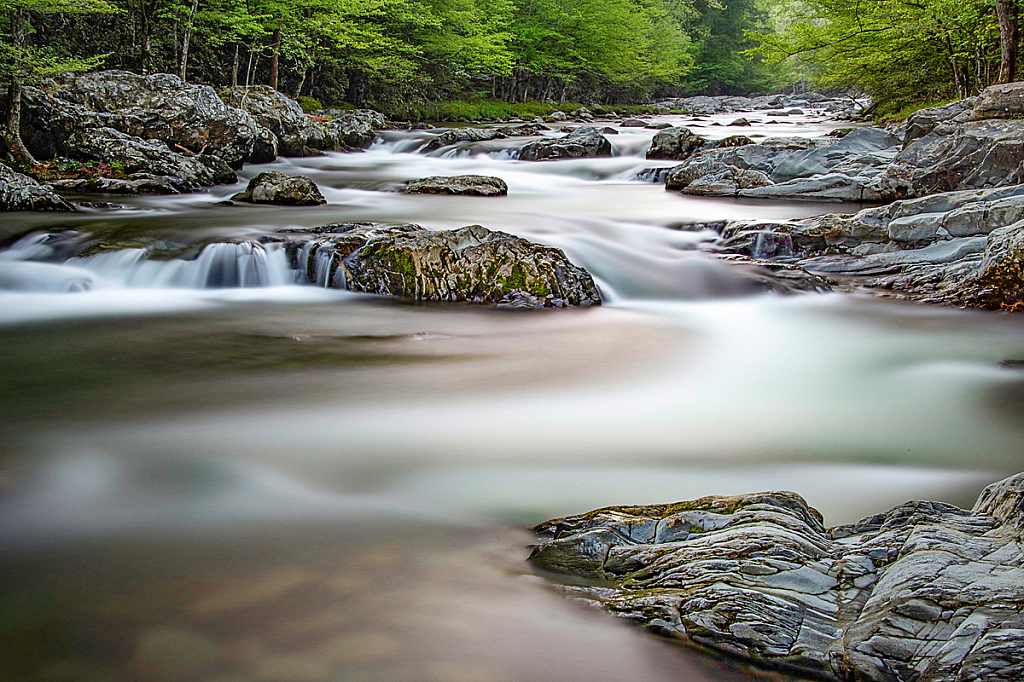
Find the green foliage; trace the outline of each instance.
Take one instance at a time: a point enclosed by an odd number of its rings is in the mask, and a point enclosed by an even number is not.
[[[755,33],[750,36],[761,42],[754,52],[773,62],[797,58],[816,73],[816,80],[821,86],[848,88],[871,95],[888,115],[896,115],[901,109],[918,103],[964,97],[985,87],[998,71],[999,45],[998,27],[988,0],[877,0],[865,3],[858,0],[792,0],[788,6],[787,25],[779,34]]]

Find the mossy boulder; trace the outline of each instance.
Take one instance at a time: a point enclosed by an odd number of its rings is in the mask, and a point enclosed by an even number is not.
[[[310,232],[324,236],[314,240],[298,240],[290,243],[289,248],[300,270],[304,270],[310,282],[325,286],[423,301],[457,301],[529,308],[600,305],[600,297],[592,277],[584,270],[572,264],[561,250],[531,242],[520,237],[474,225],[448,231],[431,231],[416,225],[393,227],[357,223],[321,228]]]

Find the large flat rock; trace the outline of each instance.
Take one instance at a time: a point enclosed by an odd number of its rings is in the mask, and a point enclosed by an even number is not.
[[[772,492],[641,507],[611,507],[543,523],[535,529],[544,539],[529,557],[537,566],[590,584],[565,585],[562,590],[667,637],[685,640],[767,667],[836,681],[909,682],[1006,682],[1024,680],[1024,556],[1019,545],[1024,524],[1024,473],[987,487],[971,512],[940,502],[910,502],[846,526],[825,529],[821,515],[793,492]]]

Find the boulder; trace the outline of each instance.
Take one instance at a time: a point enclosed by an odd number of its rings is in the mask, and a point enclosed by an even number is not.
[[[74,131],[64,143],[72,157],[84,160],[95,160],[120,165],[131,179],[152,179],[162,176],[167,178],[166,183],[178,192],[189,192],[207,186],[232,183],[238,180],[235,173],[222,158],[206,154],[190,155],[174,152],[163,142],[156,140],[145,140],[108,127]]]
[[[954,124],[938,124],[930,133],[912,141],[895,158],[886,171],[886,181],[894,193],[909,196],[921,196],[941,192],[1017,184],[1024,179],[1021,164],[1024,159],[1024,121],[991,119]]]
[[[903,143],[904,148],[913,141],[931,133],[939,123],[962,123],[971,119],[973,113],[972,108],[977,102],[978,97],[974,97],[941,106],[922,109],[915,112],[908,117],[904,134]]]
[[[1024,116],[1024,82],[1012,82],[1010,83],[994,85],[987,88],[979,95],[974,103],[972,117],[976,119],[1014,119]]]
[[[298,103],[267,85],[228,87],[219,93],[226,104],[249,112],[260,126],[272,132],[277,139],[278,151],[282,156],[315,156],[324,145],[324,133],[307,116]],[[265,149],[261,147],[261,156],[266,157]]]
[[[0,211],[72,211],[77,210],[53,191],[50,187],[41,184],[32,178],[17,172],[0,162]]]
[[[509,192],[506,183],[499,178],[495,177],[475,175],[466,175],[462,176],[435,176],[409,182],[401,191],[408,194],[437,194],[460,195],[489,196],[505,196]]]
[[[628,118],[620,122],[620,127],[631,127],[642,128],[647,126],[648,122],[641,119],[633,118]]]
[[[518,159],[523,160],[538,161],[565,158],[583,158],[611,156],[611,144],[596,128],[589,126],[583,126],[562,138],[540,140],[529,143],[520,149]]]
[[[306,176],[291,176],[275,171],[266,171],[260,173],[250,180],[245,191],[232,196],[233,200],[251,203],[286,205],[294,206],[317,205],[325,204],[326,200],[323,196],[314,182]]]
[[[737,126],[741,127],[748,126],[752,126],[749,120],[745,118],[741,117],[734,120],[727,125],[732,126]]]
[[[331,119],[317,124],[322,131],[324,144],[321,148],[326,150],[347,151],[358,149],[364,149],[372,145],[376,137],[376,130],[386,127],[387,123],[383,115],[377,111],[366,109],[355,109],[351,110],[330,110]]]
[[[531,308],[600,305],[600,297],[590,274],[571,263],[561,250],[527,241],[516,236],[475,225],[449,231],[431,231],[415,225],[387,227],[364,223],[329,227],[316,231],[324,236],[312,241],[296,241],[287,245],[298,266],[312,282],[337,288],[425,301],[459,301]]]
[[[858,680],[878,682],[1011,682],[1024,674],[1024,624],[1017,606],[1024,598],[1024,560],[1019,543],[1024,519],[1024,475],[1020,474],[986,488],[971,512],[940,502],[909,502],[845,526],[826,528],[821,515],[793,492],[770,492],[729,497],[714,496],[673,504],[607,508],[543,523],[534,530],[542,537],[529,559],[545,570],[567,576],[572,581],[560,588],[564,593],[631,620],[664,637],[691,642],[764,667],[835,682]]]
[[[651,147],[646,154],[646,158],[653,159],[686,159],[696,150],[707,144],[707,140],[695,134],[686,127],[673,127],[658,132],[653,138]]]
[[[211,87],[185,83],[176,76],[168,74],[140,75],[123,71],[102,71],[79,76],[47,93],[27,88],[24,104],[25,122],[29,130],[26,142],[33,154],[40,153],[39,159],[62,153],[63,142],[73,132],[95,127],[108,127],[140,138],[158,140],[183,147],[195,153],[207,153],[219,157],[235,170],[250,158],[259,135],[257,123],[247,112],[225,105]]]

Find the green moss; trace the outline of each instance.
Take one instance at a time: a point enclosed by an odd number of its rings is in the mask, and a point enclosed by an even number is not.
[[[304,112],[309,113],[315,111],[322,110],[324,107],[321,101],[311,97],[305,96],[300,96],[297,101]]]

